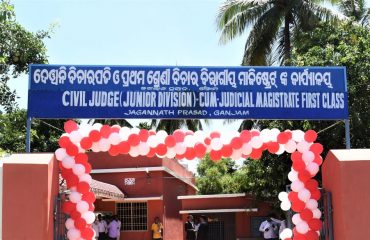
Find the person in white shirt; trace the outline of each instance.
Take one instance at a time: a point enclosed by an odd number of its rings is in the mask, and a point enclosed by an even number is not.
[[[263,233],[263,235],[264,239],[277,240],[278,240],[277,231],[278,227],[277,224],[272,221],[271,218],[268,219],[262,222],[259,228],[259,231]]]
[[[121,226],[121,222],[118,217],[119,216],[115,215],[115,218],[118,224],[118,233],[117,240],[120,240],[120,234]]]
[[[107,224],[105,220],[103,220],[101,215],[99,213],[98,217],[98,221],[97,223],[99,235],[98,239],[101,240],[105,240],[107,231]]]
[[[95,239],[99,239],[99,234],[98,223],[98,219],[96,219],[92,225],[92,227],[95,233]]]

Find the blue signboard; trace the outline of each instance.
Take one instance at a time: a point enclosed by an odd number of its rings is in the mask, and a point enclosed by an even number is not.
[[[68,65],[31,65],[28,101],[28,116],[32,118],[117,118],[202,119],[324,119],[332,120],[337,119],[348,119],[348,112],[346,78],[345,67],[194,67],[172,66],[90,66]]]

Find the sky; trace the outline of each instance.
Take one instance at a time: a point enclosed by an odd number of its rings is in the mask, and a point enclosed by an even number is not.
[[[154,1],[126,0],[74,0],[13,0],[18,22],[31,31],[47,29],[52,25],[57,25],[50,39],[45,40],[50,64],[113,65],[167,65],[190,66],[239,66],[242,58],[246,35],[240,37],[225,45],[219,43],[220,34],[217,30],[215,22],[218,10],[223,1],[215,0],[158,0]],[[10,86],[15,89],[20,97],[18,101],[21,108],[27,108],[27,101],[28,77],[25,75],[10,82]],[[216,120],[205,131],[215,129],[234,130],[238,128],[239,122],[225,126],[222,121]],[[194,169],[196,162],[190,162],[190,168]]]

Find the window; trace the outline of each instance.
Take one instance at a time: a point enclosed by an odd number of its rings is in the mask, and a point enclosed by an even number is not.
[[[129,202],[125,203],[117,203],[117,214],[122,224],[121,228],[123,232],[124,231],[145,231],[148,229],[147,226],[147,203],[145,202]]]

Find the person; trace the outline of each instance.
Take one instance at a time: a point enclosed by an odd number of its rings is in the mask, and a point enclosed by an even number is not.
[[[268,218],[268,219],[262,222],[259,228],[259,231],[263,233],[263,235],[264,239],[277,240],[278,240],[277,232],[278,228],[277,224],[270,218]]]
[[[193,216],[191,215],[190,214],[187,218],[187,222],[185,222],[185,228],[186,236],[186,240],[194,240],[196,239],[196,235],[195,224],[193,220]]]
[[[98,220],[97,224],[98,230],[98,237],[99,235],[98,239],[100,240],[104,240],[107,238],[105,238],[107,230],[107,224],[105,220],[103,220],[101,214],[98,214]]]
[[[99,229],[98,224],[98,220],[97,217],[92,225],[92,229],[94,230],[95,235],[95,239],[99,240],[97,239],[99,239]]]
[[[118,221],[117,221],[115,217],[113,217],[111,222],[109,223],[108,228],[108,234],[109,240],[117,240],[119,229]]]
[[[161,240],[163,237],[163,226],[161,222],[160,221],[159,217],[155,217],[154,222],[151,227],[152,233],[152,239],[155,240]]]
[[[203,215],[201,216],[200,217],[200,223],[197,234],[197,238],[195,239],[200,240],[208,240],[208,228],[207,217]]]
[[[119,230],[118,228],[118,233],[117,240],[121,239],[120,238],[121,226],[122,224],[117,215],[115,217],[118,224]]]

